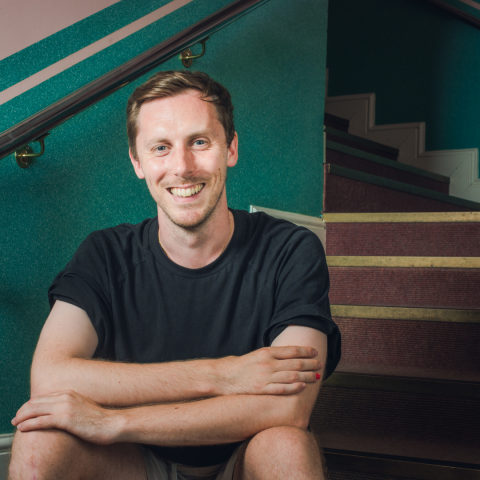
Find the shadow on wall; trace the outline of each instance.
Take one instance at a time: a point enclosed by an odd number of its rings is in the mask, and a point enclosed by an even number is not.
[[[426,150],[480,148],[480,136],[477,129],[480,124],[480,90],[477,85],[480,74],[480,31],[443,12],[432,6],[415,0],[365,0],[361,2],[354,0],[329,0],[327,64],[329,71],[329,96],[376,92],[376,125],[426,121]]]

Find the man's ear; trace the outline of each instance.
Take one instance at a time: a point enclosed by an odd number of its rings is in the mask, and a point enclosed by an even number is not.
[[[238,158],[238,136],[236,132],[235,131],[234,137],[228,149],[227,165],[228,167],[232,167],[236,165]]]
[[[136,174],[139,179],[143,179],[146,177],[145,176],[141,167],[140,161],[134,157],[131,150],[129,148],[129,154],[131,162],[134,168]]]

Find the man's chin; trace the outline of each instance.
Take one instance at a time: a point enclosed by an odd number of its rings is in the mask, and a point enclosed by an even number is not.
[[[210,216],[211,213],[202,211],[198,212],[184,212],[180,213],[163,210],[171,222],[175,225],[181,228],[188,229],[195,229],[203,225]]]

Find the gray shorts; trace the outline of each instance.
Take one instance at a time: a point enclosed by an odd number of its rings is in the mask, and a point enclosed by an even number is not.
[[[235,466],[238,457],[242,450],[248,444],[245,442],[238,447],[227,461],[219,465],[204,467],[190,467],[165,460],[161,457],[156,455],[149,449],[139,444],[145,462],[148,480],[232,480]]]

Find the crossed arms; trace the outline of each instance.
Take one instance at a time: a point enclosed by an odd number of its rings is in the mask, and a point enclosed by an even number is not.
[[[143,365],[92,360],[99,339],[86,313],[79,308],[57,300],[42,331],[32,364],[32,399],[20,408],[12,422],[21,431],[55,428],[67,431],[85,440],[99,444],[129,442],[171,446],[204,445],[234,442],[244,440],[265,429],[277,426],[294,426],[306,428],[320,385],[316,373],[322,374],[326,359],[327,341],[326,335],[309,327],[289,326],[275,340],[272,347],[261,349],[244,356]]]

